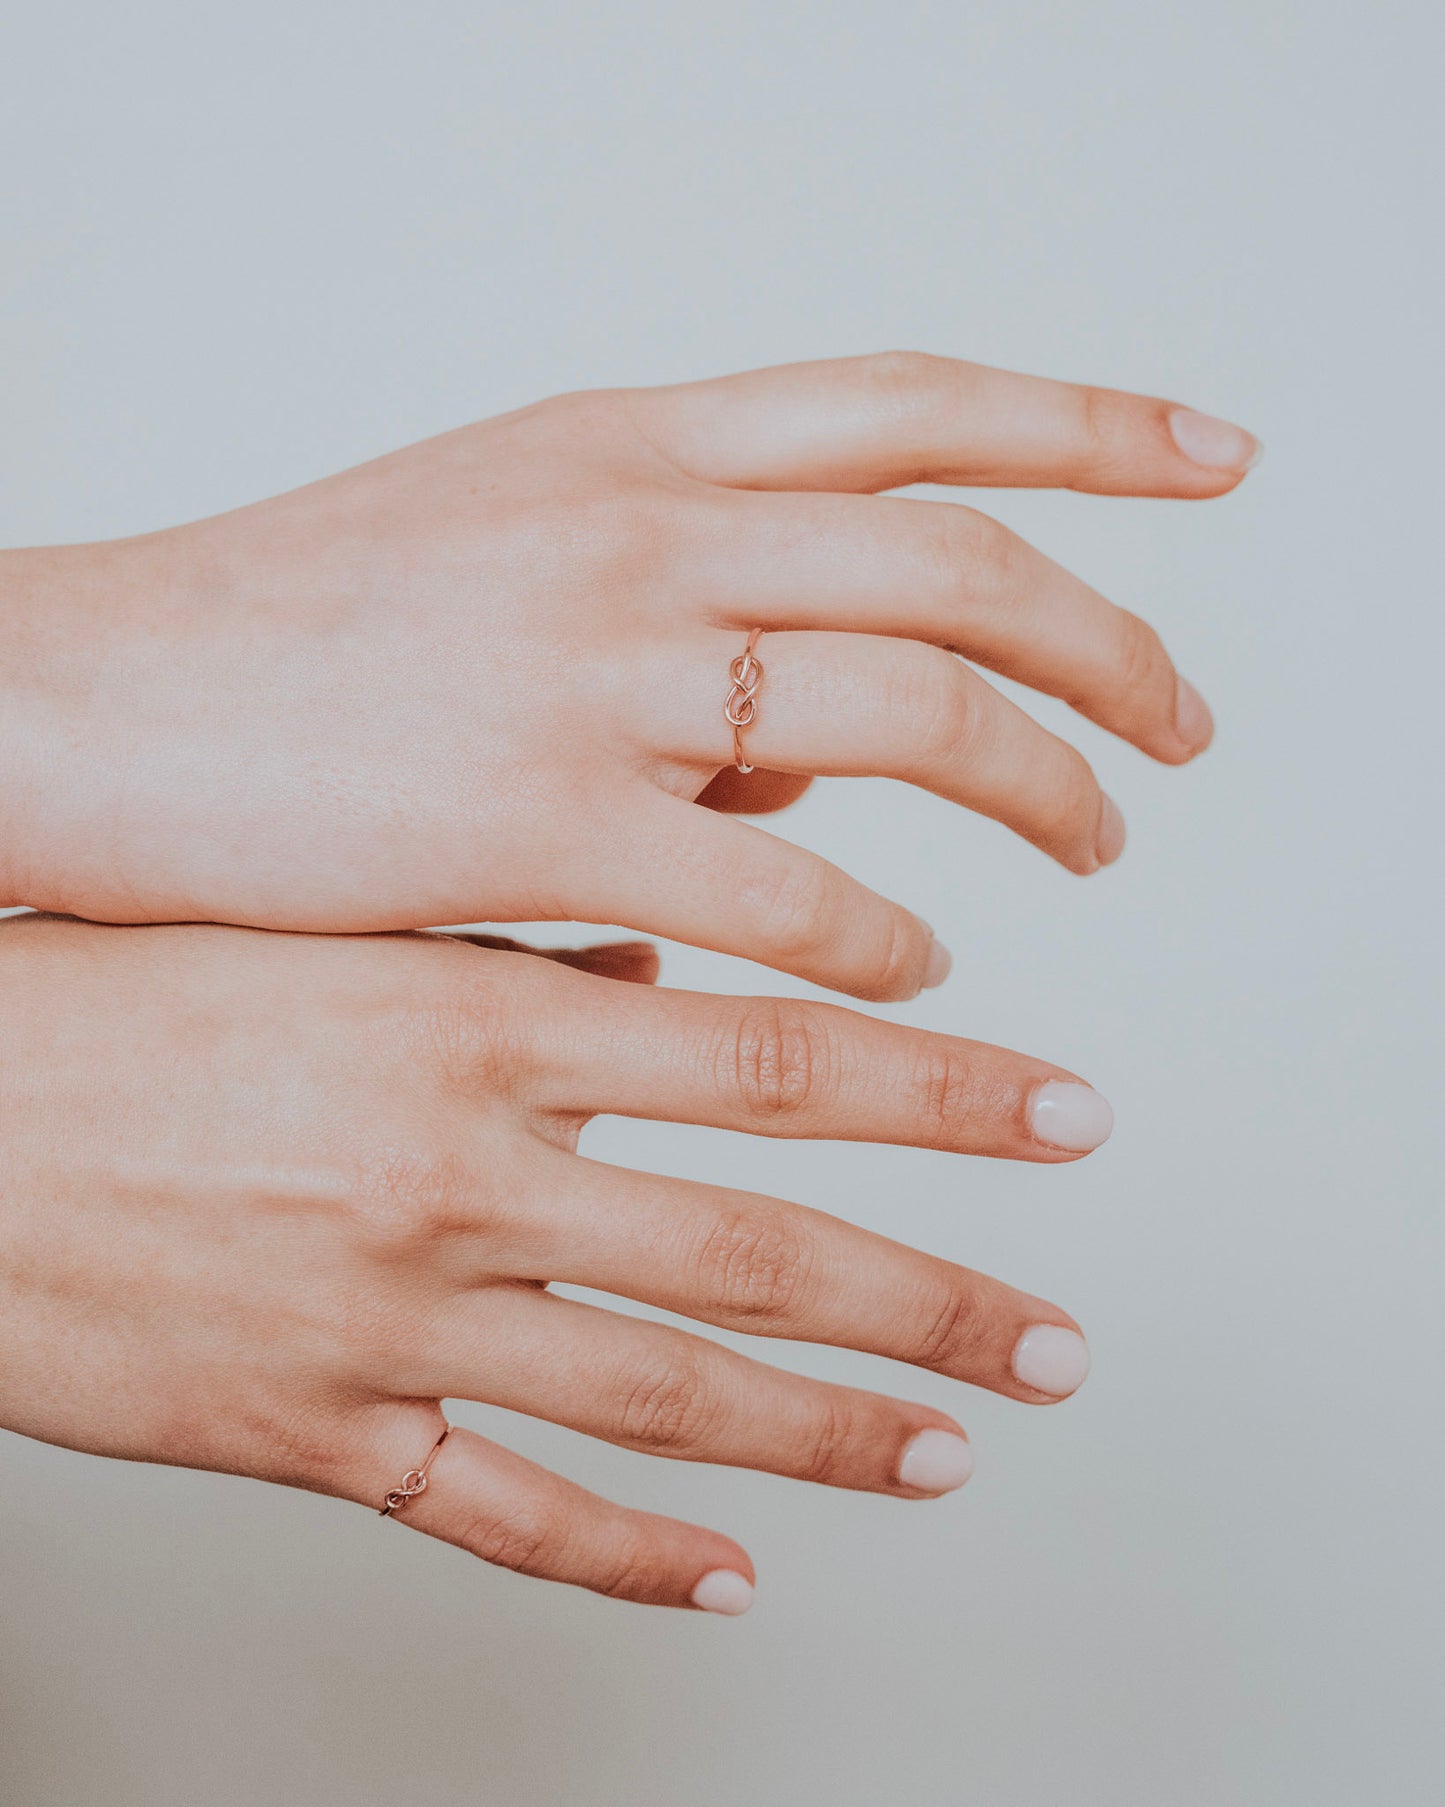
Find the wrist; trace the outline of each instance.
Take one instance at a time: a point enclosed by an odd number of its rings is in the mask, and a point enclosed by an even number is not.
[[[100,636],[96,612],[98,557],[106,548],[81,545],[0,551],[0,905],[29,904],[64,907],[47,854],[47,825],[55,826],[63,813],[58,806],[70,774],[91,743],[84,724],[85,695]]]

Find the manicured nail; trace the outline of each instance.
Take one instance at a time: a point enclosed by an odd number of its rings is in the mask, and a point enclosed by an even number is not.
[[[1263,446],[1253,435],[1230,423],[1187,408],[1177,408],[1169,414],[1170,430],[1177,446],[1191,461],[1208,468],[1247,471],[1257,464],[1263,453]]]
[[[1202,750],[1212,738],[1214,729],[1212,714],[1199,692],[1184,677],[1178,676],[1176,686],[1175,722],[1177,734],[1188,746]]]
[[[1039,1392],[1061,1399],[1070,1395],[1082,1384],[1091,1367],[1087,1345],[1079,1334],[1062,1326],[1040,1325],[1027,1330],[1015,1346],[1012,1361],[1014,1376],[1023,1384]]]
[[[1101,865],[1106,866],[1116,861],[1122,852],[1126,841],[1126,828],[1123,816],[1115,803],[1108,795],[1104,793],[1097,832],[1095,854]]]
[[[753,1602],[754,1588],[740,1573],[724,1569],[717,1569],[704,1574],[692,1590],[691,1599],[694,1605],[705,1611],[728,1616],[737,1616],[746,1612]]]
[[[898,1478],[903,1485],[933,1494],[941,1494],[962,1487],[972,1475],[974,1463],[971,1447],[966,1438],[935,1428],[928,1428],[917,1433],[906,1445],[899,1463]]]
[[[952,958],[945,946],[935,938],[930,945],[923,983],[925,990],[939,987],[947,978],[952,968]]]
[[[1100,1146],[1111,1134],[1114,1121],[1113,1109],[1102,1095],[1083,1083],[1067,1081],[1047,1081],[1033,1092],[1029,1105],[1030,1127],[1035,1140],[1055,1148],[1072,1152],[1088,1152]]]

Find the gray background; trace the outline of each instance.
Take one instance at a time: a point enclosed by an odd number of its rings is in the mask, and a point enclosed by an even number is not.
[[[1091,1162],[1054,1172],[888,1150],[753,1145],[718,1133],[607,1122],[590,1133],[594,1154],[790,1193],[1059,1298],[1089,1329],[1096,1373],[1076,1402],[1041,1413],[843,1354],[784,1349],[799,1368],[912,1391],[963,1412],[980,1464],[964,1495],[919,1507],[630,1456],[519,1420],[499,1433],[604,1492],[729,1528],[758,1559],[759,1605],[740,1623],[632,1609],[497,1573],[346,1506],[235,1480],[115,1465],[0,1437],[4,1807],[360,1807],[393,1802],[641,1807],[971,1802],[993,1807],[1424,1803],[1441,1799],[1439,818],[1440,134],[1441,10],[1433,4],[1131,3],[657,6],[50,4],[5,7],[0,52],[0,540],[119,535],[229,506],[564,386],[673,379],[796,357],[910,346],[1175,395],[1256,428],[1270,454],[1243,492],[1210,506],[1050,495],[987,497],[1000,516],[1156,623],[1218,710],[1219,745],[1195,770],[1172,774],[1073,723],[1132,826],[1124,864],[1081,885],[993,826],[885,784],[820,786],[787,829],[933,919],[959,956],[952,983],[901,1015],[1041,1052],[1087,1073],[1117,1105],[1117,1139]],[[741,990],[777,983],[752,969],[679,949],[666,958],[671,981]]]

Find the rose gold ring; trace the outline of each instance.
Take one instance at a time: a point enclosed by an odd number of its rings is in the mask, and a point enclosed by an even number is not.
[[[448,1423],[443,1430],[420,1467],[409,1471],[403,1476],[399,1486],[391,1490],[384,1497],[384,1503],[380,1511],[380,1516],[391,1516],[405,1506],[407,1502],[424,1492],[428,1484],[428,1472],[438,1452],[453,1429]]]
[[[757,709],[756,693],[764,674],[763,664],[755,657],[755,649],[763,629],[754,627],[749,634],[744,651],[731,662],[730,673],[732,684],[724,705],[724,716],[733,729],[734,764],[739,773],[748,774],[755,768],[744,759],[741,731],[753,722]]]

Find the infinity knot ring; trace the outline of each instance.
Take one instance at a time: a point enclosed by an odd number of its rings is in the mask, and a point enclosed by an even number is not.
[[[419,1468],[408,1471],[403,1477],[399,1485],[386,1493],[379,1515],[384,1517],[392,1515],[426,1490],[428,1483],[428,1472],[436,1455],[450,1434],[452,1427],[447,1425]]]
[[[763,664],[755,657],[755,649],[763,629],[754,627],[749,634],[744,651],[732,660],[730,667],[731,687],[724,705],[724,716],[733,729],[734,764],[738,772],[745,775],[755,768],[745,760],[740,732],[754,721],[757,709],[756,694],[764,674]]]

